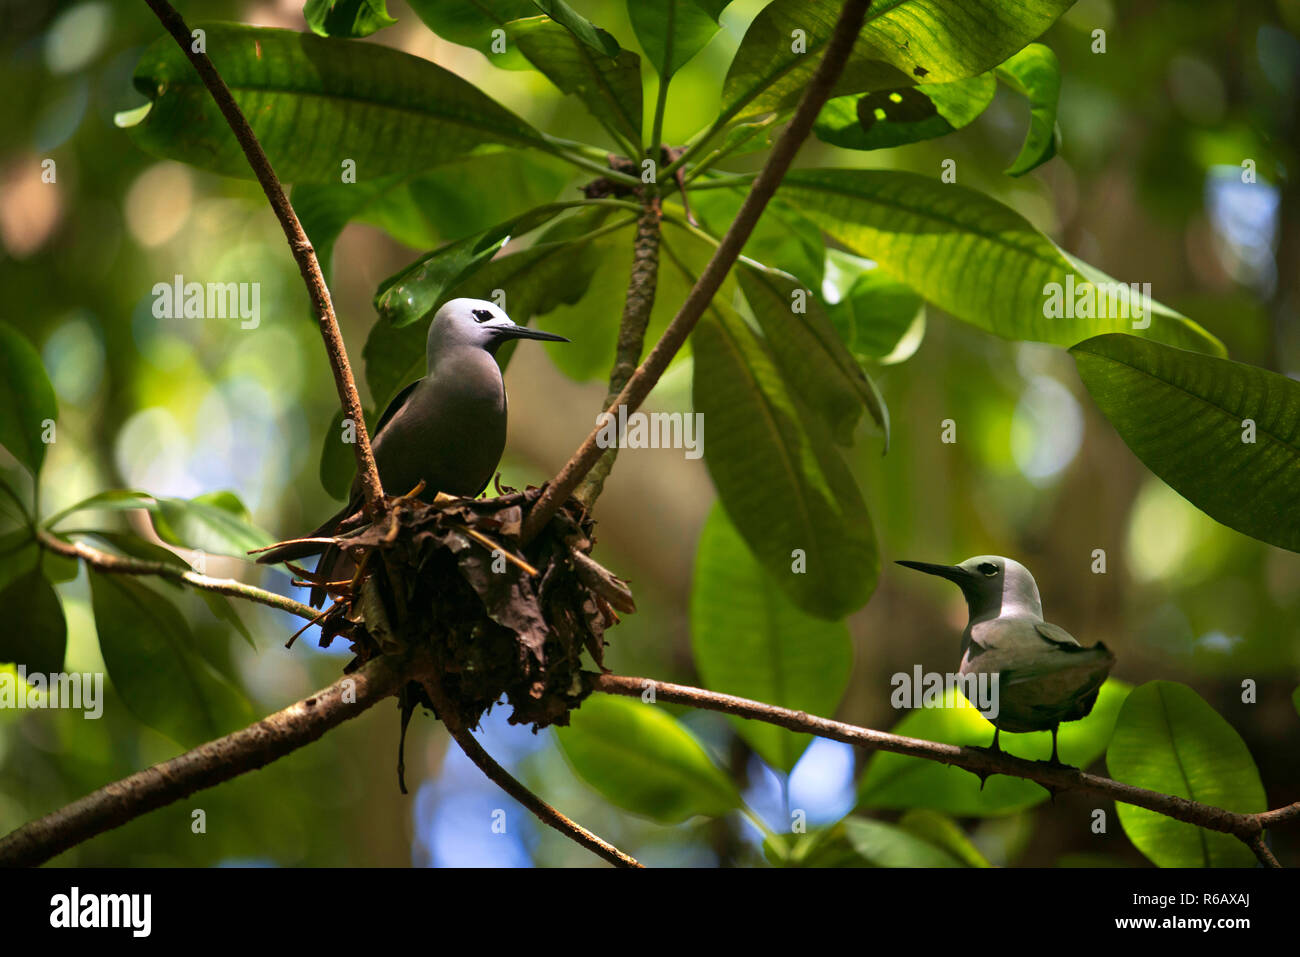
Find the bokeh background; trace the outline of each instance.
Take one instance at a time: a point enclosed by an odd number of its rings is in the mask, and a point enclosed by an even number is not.
[[[231,488],[268,532],[290,537],[335,509],[318,480],[319,448],[338,401],[295,264],[257,186],[158,160],[137,150],[112,118],[144,101],[129,81],[140,51],[162,32],[143,2],[0,3],[0,257],[0,318],[20,328],[41,352],[60,400],[59,434],[42,476],[44,514],[108,487],[180,496]],[[1064,350],[998,340],[930,309],[916,355],[875,375],[894,416],[893,448],[882,458],[878,437],[860,434],[854,463],[875,519],[885,571],[870,603],[851,618],[856,668],[838,718],[884,729],[895,723],[887,677],[918,662],[934,672],[954,668],[965,608],[956,589],[891,565],[897,557],[950,563],[986,551],[1017,557],[1036,573],[1048,619],[1117,651],[1116,676],[1134,684],[1157,677],[1189,683],[1241,733],[1256,758],[1272,806],[1300,799],[1300,718],[1289,701],[1300,671],[1300,556],[1263,545],[1208,519],[1151,475],[1093,407]],[[862,155],[809,142],[799,163],[909,169],[935,175],[943,158],[956,158],[962,181],[1010,204],[1069,250],[1123,281],[1151,282],[1153,294],[1223,338],[1234,358],[1300,376],[1300,39],[1300,0],[1083,0],[1045,35],[1063,66],[1059,157],[1021,181],[1001,175],[1022,139],[1028,107],[1005,91],[975,124],[945,139]],[[475,770],[432,721],[417,715],[407,742],[408,798],[397,793],[397,709],[385,704],[284,760],[90,841],[56,860],[65,865],[587,865],[594,859],[525,814]],[[624,452],[598,506],[600,561],[632,581],[640,610],[612,632],[606,662],[616,671],[695,683],[687,615],[695,541],[715,496],[704,464],[672,451]],[[102,721],[72,713],[0,711],[0,833],[178,751],[177,744],[131,719],[110,692]],[[649,864],[714,866],[761,862],[758,833],[743,817],[664,828],[613,809],[572,774],[552,736],[510,726],[498,708],[482,722],[485,746],[548,800]],[[543,348],[523,347],[508,368],[511,421],[503,481],[518,487],[551,475],[591,427],[606,385],[567,378]],[[718,715],[685,712],[682,718],[742,783],[751,806],[779,827],[788,805],[806,808],[814,824],[849,811],[864,754],[819,740],[785,781],[750,753]],[[374,316],[370,301],[379,282],[457,231],[456,201],[473,220],[475,161],[454,173],[438,214],[407,225],[404,245],[376,225],[350,224],[335,249],[331,288],[355,364]],[[258,647],[253,651],[196,600],[183,606],[203,640],[223,642],[255,708],[271,712],[335,678],[347,653],[315,649],[311,631],[285,651],[295,620],[261,607],[240,607]],[[1094,802],[1069,793],[1027,812],[969,824],[974,841],[995,864],[1147,864],[1114,824],[1103,838],[1078,825]],[[496,70],[481,53],[436,39],[399,0],[388,2],[399,23],[372,38],[453,69],[541,128],[603,145],[600,130],[536,74]],[[761,1],[735,0],[715,41],[676,77],[664,138],[680,143],[711,119],[728,61]],[[150,289],[173,276],[261,282],[261,324],[153,319]],[[69,624],[69,670],[101,671],[85,574],[59,587]],[[185,16],[305,29],[299,2],[181,2]],[[621,0],[574,1],[574,6],[636,49]],[[657,389],[650,405],[677,409],[689,403],[689,367],[682,363]],[[208,569],[290,592],[285,574],[212,558]],[[562,168],[531,187],[569,198],[584,179]],[[1300,854],[1296,829],[1274,835],[1279,857]],[[1241,189],[1240,164],[1255,159],[1262,186]],[[939,442],[941,419],[959,419],[957,444]],[[150,534],[139,516],[96,517]],[[494,808],[507,810],[505,836],[487,827]],[[192,809],[207,811],[207,833],[190,833]],[[41,183],[41,160],[57,161],[57,184]],[[1091,53],[1093,30],[1106,30],[1108,53]],[[1242,703],[1243,680],[1258,682],[1258,703]],[[0,451],[5,478],[21,483],[20,470]],[[1092,573],[1094,548],[1106,550],[1106,574]]]

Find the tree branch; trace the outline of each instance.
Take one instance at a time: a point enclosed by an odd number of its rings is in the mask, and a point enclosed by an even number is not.
[[[897,735],[856,726],[734,696],[644,678],[604,674],[583,673],[589,688],[607,693],[639,698],[648,687],[664,700],[778,725],[793,731],[807,733],[861,747],[907,755],[963,768],[983,777],[1000,774],[1031,780],[1053,791],[1076,790],[1144,808],[1187,823],[1236,836],[1248,845],[1266,866],[1280,866],[1262,842],[1263,829],[1300,816],[1300,802],[1260,814],[1235,812],[1093,775],[1074,768],[1025,759],[980,748],[962,747]]]
[[[455,708],[448,702],[437,677],[422,680],[423,686],[449,733],[469,759],[491,780],[542,821],[615,866],[638,869],[643,866],[633,858],[576,823],[543,801],[496,762],[473,736],[457,719]]]
[[[382,655],[322,690],[239,731],[204,744],[173,759],[106,786],[42,818],[32,821],[0,839],[0,866],[36,866],[94,836],[120,826],[148,812],[268,764],[309,743],[397,691],[404,679],[399,661]]]
[[[186,583],[197,588],[255,602],[290,613],[307,620],[313,620],[320,616],[319,611],[285,596],[234,580],[213,578],[163,562],[123,557],[100,551],[80,542],[65,542],[44,529],[37,529],[37,538],[41,547],[67,557],[80,560],[99,571],[112,574],[153,575]]]
[[[645,336],[655,301],[658,277],[662,211],[657,191],[647,185],[647,191],[637,225],[634,241],[634,254],[620,327],[615,359],[609,378],[609,386],[602,409],[616,404],[618,397],[636,370],[643,352]],[[599,459],[576,491],[577,496],[589,509],[601,493],[605,481],[613,467],[617,449],[609,447]]]
[[[330,361],[344,415],[355,423],[356,438],[354,453],[363,491],[372,516],[376,517],[384,512],[383,491],[373,454],[361,404],[328,289],[313,248],[264,151],[225,83],[205,52],[195,52],[192,33],[179,13],[165,0],[145,0],[188,57],[231,128],[282,227],[307,288]]]
[[[667,329],[641,366],[607,408],[608,414],[616,414],[619,406],[626,406],[630,414],[639,407],[683,344],[723,282],[753,230],[763,210],[776,191],[841,74],[862,25],[870,0],[846,0],[824,55],[797,108],[789,126],[778,141],[721,243]],[[529,542],[569,497],[605,451],[596,444],[600,429],[596,427],[546,488],[525,519],[520,539]]]

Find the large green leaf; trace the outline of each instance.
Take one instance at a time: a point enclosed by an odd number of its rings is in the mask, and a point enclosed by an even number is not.
[[[579,776],[617,806],[666,824],[679,823],[697,815],[717,817],[741,806],[740,796],[731,781],[713,762],[695,737],[671,715],[652,704],[597,694],[586,699],[570,716],[570,726],[556,729],[561,748]]]
[[[797,170],[788,175],[777,193],[853,252],[876,261],[882,269],[956,317],[1001,336],[1069,346],[1099,333],[1128,331],[1179,346],[1223,354],[1222,343],[1190,320],[1153,300],[1141,319],[1120,318],[1120,304],[1139,305],[1128,284],[1096,287],[1114,280],[1067,255],[1015,211],[976,191],[912,173],[875,170]],[[1107,318],[1080,315],[1086,302],[1105,303]],[[1050,316],[1053,301],[1062,304],[1062,316]],[[1085,283],[1091,284],[1095,294],[1088,299]],[[1050,294],[1063,297],[1072,289],[1068,304]]]
[[[910,287],[896,280],[874,264],[846,254],[835,252],[830,256],[834,277],[843,282],[840,300],[826,308],[831,320],[853,358],[862,365],[885,365],[904,361],[914,354],[925,334],[926,320],[924,300]]]
[[[114,687],[129,711],[140,721],[190,748],[250,722],[251,707],[241,693],[224,681],[195,653],[193,636],[184,618],[170,602],[132,577],[107,575],[90,570],[92,603],[102,655]]]
[[[387,11],[385,0],[306,0],[303,15],[312,31],[320,36],[350,38],[358,38],[368,36],[381,29],[397,22]]]
[[[67,643],[67,628],[61,603],[54,589],[39,569],[33,567],[0,590],[0,606],[8,620],[8,625],[0,631],[0,662],[9,662],[25,666],[29,674],[48,675],[62,671]]]
[[[827,252],[821,230],[795,210],[777,199],[768,204],[743,248],[744,255],[769,267],[775,267],[801,279],[810,290],[819,290],[823,281]],[[734,221],[745,198],[744,191],[729,189],[714,189],[690,194],[690,209],[704,228],[716,236],[722,236]]]
[[[234,493],[227,491],[202,494],[192,499],[158,498],[153,511],[155,529],[160,538],[172,545],[201,550],[207,553],[246,558],[248,551],[271,544],[275,540],[252,524],[246,509]]]
[[[999,775],[990,776],[981,790],[980,778],[968,771],[919,758],[879,751],[871,757],[859,784],[859,801],[864,807],[938,810],[958,817],[1002,815],[1029,808],[1049,798],[1043,787],[1022,779]],[[943,708],[923,708],[912,711],[891,728],[891,733],[949,744],[987,747],[992,740],[993,728],[965,699],[951,693],[945,696]],[[1112,678],[1104,684],[1091,714],[1081,721],[1062,723],[1059,733],[1059,752],[1061,761],[1084,769],[1102,755],[1110,739],[1120,707],[1130,688]],[[1032,759],[1047,759],[1052,751],[1050,732],[1000,735],[1000,746],[1012,755]]]
[[[57,400],[38,353],[26,338],[6,323],[0,321],[0,444],[34,476],[39,474],[48,446],[43,439],[47,421],[53,422],[57,417]]]
[[[1106,757],[1108,772],[1119,781],[1242,813],[1265,811],[1266,798],[1256,765],[1240,735],[1217,712],[1189,687],[1175,682],[1151,681],[1132,691],[1121,710]],[[1235,836],[1204,829],[1137,806],[1116,803],[1121,824],[1134,845],[1156,864],[1167,867],[1254,866],[1254,853]]]
[[[758,564],[720,506],[715,506],[703,530],[696,553],[690,608],[692,645],[697,668],[709,689],[823,716],[833,715],[846,689],[852,664],[852,646],[846,624],[816,619],[799,610],[770,579],[768,573]],[[764,722],[734,718],[736,730],[767,763],[784,772],[790,772],[812,739]]]
[[[1061,81],[1059,62],[1054,52],[1046,45],[1035,43],[1025,47],[996,68],[996,77],[1026,97],[1030,106],[1030,123],[1024,144],[1016,160],[1005,172],[1012,176],[1021,176],[1051,159],[1056,153],[1059,136],[1056,120]]]
[[[579,14],[564,0],[533,0],[534,6],[570,32],[574,37],[594,51],[609,57],[617,57],[620,51],[620,46],[612,35],[595,25]]]
[[[627,11],[634,32],[648,59],[662,80],[666,81],[682,66],[703,49],[718,31],[718,16],[731,0],[628,0]]]
[[[726,511],[762,565],[802,610],[821,617],[835,620],[864,604],[874,589],[879,561],[870,517],[855,480],[841,458],[830,430],[819,417],[809,414],[789,388],[763,340],[728,307],[716,301],[694,330],[694,407],[708,425],[705,459]]]
[[[514,46],[507,43],[500,53],[494,46],[494,41],[507,35],[504,27],[509,21],[534,15],[538,9],[531,0],[408,0],[409,4],[420,19],[435,33],[446,40],[481,51],[495,66],[514,70],[530,69],[531,65]]]
[[[996,81],[990,72],[973,77],[945,83],[878,91],[832,98],[823,108],[814,126],[814,132],[819,139],[837,146],[858,150],[884,149],[942,136],[967,126],[989,106],[996,91]]]
[[[832,95],[895,89],[919,83],[940,83],[972,77],[989,70],[1045,31],[1075,0],[969,0],[960,4],[930,0],[876,0],[867,10],[866,21]],[[731,65],[724,86],[722,120],[793,108],[812,78],[842,7],[840,0],[776,0],[765,7],[751,24]],[[795,37],[806,39],[806,51],[796,50]]]
[[[37,544],[30,528],[24,527],[0,534],[0,591],[5,590],[13,582],[37,567],[43,551]]]
[[[358,180],[429,168],[483,149],[545,145],[541,133],[456,75],[428,61],[376,44],[335,40],[283,30],[211,22],[205,25],[207,50],[283,181],[340,183],[345,159],[355,161]],[[135,84],[152,102],[152,108],[129,129],[133,138],[145,151],[228,175],[252,177],[251,169],[232,133],[187,58],[169,35],[147,47],[135,72]]]
[[[44,525],[51,529],[64,519],[79,512],[95,510],[114,511],[152,508],[154,503],[153,496],[146,492],[135,490],[112,489],[97,493],[64,509],[45,520]]]
[[[631,51],[619,51],[613,56],[594,50],[563,26],[543,15],[510,22],[508,32],[527,58],[564,93],[576,95],[601,123],[622,137],[640,153],[642,126],[642,88],[639,57]]]
[[[839,443],[849,445],[864,407],[882,431],[887,449],[889,440],[889,417],[884,401],[874,383],[849,352],[817,296],[792,277],[745,261],[737,267],[738,281],[788,388],[805,406],[822,417]],[[801,293],[803,312],[794,312],[795,297]]]
[[[1250,365],[1190,352],[1123,335],[1105,335],[1080,343],[1071,350],[1084,383],[1100,408],[1135,454],[1158,476],[1212,518],[1246,534],[1282,548],[1300,552],[1300,388],[1297,381]]]

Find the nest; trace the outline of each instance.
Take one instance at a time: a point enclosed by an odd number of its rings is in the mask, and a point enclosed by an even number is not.
[[[568,714],[588,693],[581,678],[584,651],[603,670],[604,632],[619,620],[617,611],[634,611],[631,594],[621,581],[590,558],[594,525],[579,502],[571,498],[530,543],[520,546],[521,522],[542,491],[533,487],[523,491],[504,489],[499,497],[482,500],[438,496],[431,504],[408,496],[389,500],[389,512],[380,522],[340,534],[335,540],[357,566],[351,582],[326,585],[337,601],[321,619],[323,647],[340,635],[349,639],[356,657],[348,671],[380,654],[403,654],[417,649],[430,655],[444,695],[461,727],[472,728],[503,696],[513,709],[508,721],[537,728],[568,723]],[[402,693],[403,726],[417,704],[437,713],[421,684],[412,681]]]

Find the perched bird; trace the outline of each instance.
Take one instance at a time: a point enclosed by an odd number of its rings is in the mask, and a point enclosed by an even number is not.
[[[1022,564],[1002,556],[976,556],[954,566],[905,561],[896,564],[948,579],[961,587],[971,616],[962,636],[960,675],[998,675],[998,714],[990,719],[996,728],[991,748],[997,752],[999,731],[1016,733],[1050,730],[1053,736],[1052,763],[1058,763],[1057,734],[1060,722],[1083,719],[1092,711],[1100,689],[1114,663],[1114,655],[1101,643],[1085,648],[1061,627],[1044,621],[1038,588],[1030,572]]]
[[[401,391],[387,407],[376,426],[372,447],[382,485],[388,494],[407,494],[424,481],[421,497],[430,501],[440,492],[458,496],[477,496],[492,478],[504,449],[507,420],[507,401],[502,373],[494,353],[510,339],[569,341],[563,337],[515,324],[501,308],[488,301],[464,298],[449,301],[435,313],[427,332],[427,374]],[[361,509],[364,499],[359,477],[353,483],[348,503],[305,538],[331,537],[341,522]],[[266,564],[299,559],[323,550],[319,543],[290,543],[260,554],[257,561]],[[347,558],[330,545],[316,568],[332,578]],[[323,589],[313,589],[312,604],[318,607],[324,597]]]

